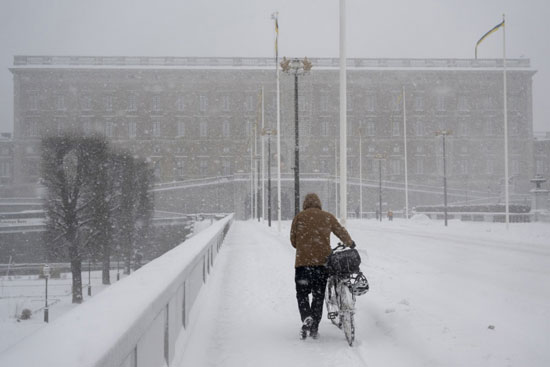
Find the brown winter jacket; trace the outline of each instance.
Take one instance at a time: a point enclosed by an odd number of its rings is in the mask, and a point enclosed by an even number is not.
[[[321,266],[326,264],[327,258],[331,254],[330,239],[330,235],[332,231],[343,243],[349,246],[353,241],[345,228],[341,226],[337,219],[331,214],[322,210],[320,198],[315,194],[307,194],[304,200],[302,211],[296,215],[292,223],[290,235],[291,244],[296,250],[296,256],[295,267],[308,266]]]

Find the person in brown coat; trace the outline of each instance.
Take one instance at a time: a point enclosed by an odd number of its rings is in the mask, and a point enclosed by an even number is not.
[[[322,317],[326,284],[328,275],[325,266],[327,259],[331,252],[330,239],[330,234],[334,233],[346,246],[355,247],[355,244],[346,230],[331,213],[322,210],[321,202],[317,194],[309,192],[304,199],[302,211],[296,215],[292,223],[290,235],[291,244],[296,249],[295,266],[295,273],[296,295],[302,323],[301,338],[305,340],[308,330],[313,338],[318,338],[318,327]],[[312,300],[310,305],[309,296],[311,292]]]

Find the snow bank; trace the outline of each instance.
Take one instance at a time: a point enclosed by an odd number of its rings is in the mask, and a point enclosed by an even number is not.
[[[63,367],[86,366],[118,366],[138,360],[138,365],[162,365],[165,354],[165,328],[167,324],[169,336],[168,361],[174,354],[174,346],[182,327],[187,320],[182,320],[183,306],[186,317],[210,267],[228,226],[234,217],[230,215],[202,231],[184,243],[144,266],[130,276],[121,280],[88,301],[69,312],[7,351],[0,358],[0,366],[50,366]]]

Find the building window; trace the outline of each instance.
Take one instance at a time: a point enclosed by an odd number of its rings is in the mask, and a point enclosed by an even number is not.
[[[38,121],[30,120],[32,121],[27,121],[27,136],[30,137],[39,137],[40,135],[40,130]]]
[[[160,111],[160,95],[154,95],[152,98],[152,111]]]
[[[178,121],[177,126],[177,135],[178,137],[182,137],[185,136],[185,122],[183,121]]]
[[[467,97],[463,95],[460,95],[458,98],[458,110],[461,111],[469,111],[469,105]]]
[[[402,102],[402,98],[400,93],[393,93],[391,96],[391,103],[390,107],[392,111],[399,111]]]
[[[136,127],[137,129],[137,125],[135,121],[130,121],[128,124],[128,132],[129,138],[133,139],[136,138],[137,134]]]
[[[419,136],[424,136],[425,133],[424,122],[420,121],[417,121],[415,125],[415,132],[416,136],[421,137]]]
[[[208,102],[207,98],[208,97],[204,95],[200,95],[199,100],[199,108],[201,112],[205,112],[207,109]]]
[[[225,159],[222,162],[222,175],[227,176],[231,175],[231,164],[229,160]]]
[[[423,146],[417,146],[416,148],[416,152],[419,153],[423,153],[424,151]]]
[[[424,174],[424,161],[422,158],[418,157],[416,157],[416,174]]]
[[[436,109],[439,111],[445,111],[445,96],[443,95],[437,95],[436,98]]]
[[[201,159],[199,165],[199,172],[201,176],[206,176],[208,172],[208,161],[204,159]]]
[[[515,159],[517,160],[511,160],[511,174],[514,175],[519,175],[520,173],[520,164],[519,160]]]
[[[226,95],[225,95],[223,96],[222,97],[222,110],[225,111],[230,111],[230,96]]]
[[[466,136],[468,135],[467,122],[465,121],[459,121],[457,125],[458,135],[461,136]]]
[[[105,110],[108,111],[112,111],[113,109],[113,97],[112,95],[108,95],[104,97]]]
[[[493,106],[493,100],[491,96],[487,95],[486,95],[482,97],[482,108],[486,110],[491,110]]]
[[[230,137],[230,123],[228,120],[224,120],[222,126],[222,134],[224,138]]]
[[[185,109],[184,97],[182,96],[178,96],[176,100],[176,108],[178,112],[183,112]]]
[[[245,98],[245,107],[246,111],[250,112],[253,111],[254,107],[253,99],[254,99],[253,95],[247,95]]]
[[[152,135],[155,137],[160,137],[161,134],[160,129],[160,122],[156,121],[154,122],[152,122]]]
[[[208,126],[206,121],[201,121],[199,127],[199,131],[200,137],[207,137],[208,133]]]
[[[328,111],[329,107],[329,96],[325,94],[322,94],[320,98],[320,109],[325,112]]]
[[[65,96],[63,95],[56,95],[55,98],[55,106],[57,111],[62,111],[66,109],[65,104]]]
[[[136,111],[137,109],[137,96],[134,94],[130,94],[128,97],[128,111]]]
[[[375,136],[375,125],[373,121],[368,121],[366,130],[367,136]]]
[[[184,177],[185,161],[181,159],[177,161],[176,172],[178,178],[182,178]]]
[[[497,135],[498,131],[497,130],[497,126],[495,122],[491,121],[487,121],[486,126],[486,132],[488,136],[493,136]]]
[[[321,160],[320,161],[320,172],[323,173],[328,173],[328,164],[327,160],[323,159]]]
[[[6,161],[0,161],[0,177],[5,177],[3,178],[10,177],[11,177],[11,169],[10,162]]]
[[[366,108],[368,112],[373,112],[375,111],[376,99],[376,95],[374,94],[368,94],[366,100]]]
[[[392,160],[390,161],[390,165],[391,173],[394,175],[399,175],[401,172],[401,161],[399,160]]]
[[[346,95],[347,112],[348,111],[352,111],[353,109],[353,101],[352,94],[348,92]]]
[[[490,175],[494,173],[494,160],[490,159],[486,161],[486,172],[489,176]]]
[[[400,134],[400,122],[398,121],[393,121],[392,124],[392,135],[395,136],[399,136]]]
[[[81,98],[81,109],[85,111],[88,111],[92,109],[92,99],[90,95],[83,95]]]
[[[415,111],[423,111],[424,109],[424,100],[423,96],[415,96],[414,101],[414,107]]]
[[[328,120],[322,120],[321,123],[321,136],[326,137],[330,135],[330,128],[329,124],[330,124]]]
[[[536,160],[535,170],[535,174],[544,174],[544,161],[539,159]]]
[[[92,132],[92,128],[93,128],[91,120],[89,117],[81,117],[82,129],[86,135]]]
[[[108,121],[105,125],[105,136],[109,138],[111,138],[114,136],[115,128],[115,124],[112,122]]]
[[[464,174],[462,175],[468,174],[468,164],[467,160],[461,159],[463,160],[459,160],[459,174]]]
[[[400,151],[400,147],[398,146],[394,146],[393,149],[393,153],[399,153]]]
[[[28,109],[31,110],[38,110],[39,108],[39,97],[38,92],[31,92],[28,96]]]

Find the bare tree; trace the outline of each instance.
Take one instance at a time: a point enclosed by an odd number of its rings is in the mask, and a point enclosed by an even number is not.
[[[72,303],[82,303],[82,284],[81,269],[83,256],[94,252],[93,246],[98,233],[97,228],[92,222],[97,219],[93,215],[101,198],[94,192],[93,188],[98,179],[97,174],[102,167],[107,149],[107,143],[103,137],[81,137],[69,134],[59,137],[45,137],[42,142],[42,155],[41,164],[43,183],[47,190],[45,205],[47,217],[47,244],[50,256],[63,257],[70,261],[72,276]]]

